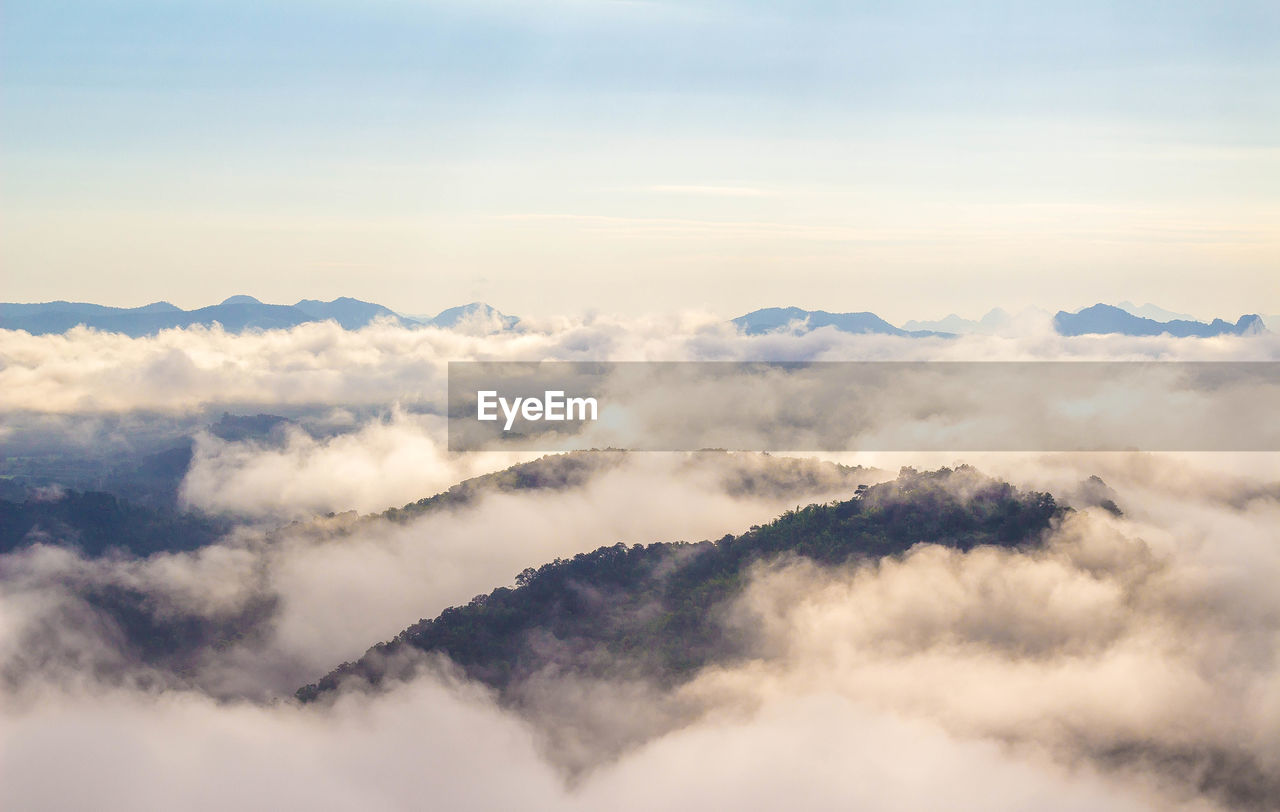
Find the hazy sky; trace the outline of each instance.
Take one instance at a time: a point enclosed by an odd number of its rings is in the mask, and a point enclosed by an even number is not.
[[[896,321],[1027,305],[1056,308],[1130,299],[1206,316],[1280,310],[1280,3],[1260,2],[617,2],[594,0],[81,2],[6,0],[0,20],[1,299],[21,302],[65,298],[131,306],[163,298],[190,308],[240,292],[279,302],[350,295],[420,313],[479,298],[515,314],[708,308],[730,315],[774,303],[877,312]]]

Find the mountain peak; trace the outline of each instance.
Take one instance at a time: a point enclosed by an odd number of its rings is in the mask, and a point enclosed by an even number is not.
[[[173,313],[182,312],[180,308],[166,301],[158,301],[132,309],[138,313]]]
[[[219,304],[223,305],[256,304],[262,304],[261,301],[251,296],[245,295],[234,295],[224,300]]]
[[[1177,337],[1209,337],[1221,335],[1248,335],[1265,331],[1265,326],[1259,316],[1250,314],[1243,316],[1234,324],[1219,318],[1209,323],[1179,319],[1160,321],[1135,315],[1124,309],[1103,303],[1099,303],[1073,313],[1059,311],[1054,318],[1055,329],[1062,335],[1073,336],[1092,334],[1122,334],[1136,336],[1151,336],[1167,334]]]
[[[454,328],[464,321],[486,323],[499,329],[510,329],[515,327],[519,319],[505,314],[486,303],[478,301],[445,309],[428,322],[434,326],[446,328]]]
[[[1165,309],[1149,302],[1139,306],[1127,300],[1118,304],[1120,308],[1136,316],[1161,322],[1176,321],[1196,321],[1195,317],[1189,314],[1176,312]]]
[[[787,329],[793,324],[802,323],[804,331],[815,330],[824,327],[832,327],[842,332],[857,334],[870,333],[916,337],[949,335],[932,331],[904,330],[896,327],[870,312],[833,313],[821,310],[808,311],[798,307],[771,307],[757,310],[734,319],[731,322],[748,335],[759,335]]]
[[[1261,316],[1257,314],[1247,314],[1241,316],[1234,326],[1234,330],[1237,334],[1244,335],[1253,335],[1264,332],[1267,332],[1267,328]]]
[[[415,320],[404,318],[385,306],[345,296],[341,296],[327,302],[315,299],[302,299],[292,306],[315,320],[333,320],[345,329],[360,329],[379,319],[389,319],[403,326],[413,326],[419,323]]]

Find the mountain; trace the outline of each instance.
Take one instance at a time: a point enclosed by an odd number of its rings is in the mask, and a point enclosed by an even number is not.
[[[216,322],[231,332],[255,329],[286,328],[317,319],[294,307],[281,305],[269,305],[247,296],[233,296],[220,304],[189,311],[161,302],[137,308],[116,308],[84,303],[54,302],[39,304],[0,304],[0,328],[28,331],[34,335],[61,333],[80,325],[107,332],[121,333],[134,337],[150,335],[164,329],[197,325],[211,326]]]
[[[1118,306],[1122,309],[1136,316],[1164,322],[1177,320],[1182,321],[1196,321],[1195,317],[1189,314],[1173,312],[1150,303],[1139,306],[1129,301],[1123,301]]]
[[[262,582],[241,601],[196,604],[175,598],[163,579],[119,578],[112,573],[134,569],[127,557],[198,549],[235,524],[234,520],[166,510],[147,510],[106,493],[81,493],[56,487],[30,489],[25,500],[0,500],[0,555],[38,543],[78,548],[91,557],[106,555],[110,562],[75,567],[59,585],[44,584],[45,590],[63,589],[94,608],[95,628],[105,634],[104,662],[96,677],[105,680],[128,678],[110,652],[122,652],[128,661],[146,664],[148,676],[187,685],[202,658],[233,644],[271,638],[283,595]],[[284,534],[290,543],[340,544],[380,521],[405,522],[437,510],[448,511],[494,493],[583,491],[595,477],[604,476],[628,460],[645,465],[646,455],[618,452],[581,452],[551,456],[461,483],[439,495],[373,516],[333,515],[264,530],[265,549],[274,547]],[[779,504],[795,504],[853,491],[859,481],[879,480],[883,473],[825,462],[755,454],[701,452],[684,456],[672,472],[716,484],[727,496],[777,499]],[[288,423],[269,415],[225,417],[214,426],[222,434],[268,439]],[[25,654],[37,659],[48,654],[38,646]],[[229,543],[236,551],[247,537]]]
[[[305,299],[298,302],[294,307],[316,320],[334,320],[345,329],[352,330],[358,329],[367,325],[376,319],[389,319],[403,326],[414,326],[419,322],[401,316],[384,306],[347,297],[340,297],[330,302]]]
[[[215,323],[221,324],[224,329],[230,332],[240,332],[250,329],[262,330],[288,328],[316,320],[301,310],[292,306],[266,304],[247,296],[233,296],[219,304],[177,314],[171,314],[172,322],[160,328],[168,327],[211,326]],[[158,328],[151,328],[147,332],[154,332]]]
[[[769,525],[715,541],[658,543],[646,546],[618,544],[525,570],[516,577],[514,588],[502,587],[408,627],[391,641],[373,646],[359,661],[346,663],[296,693],[299,699],[311,702],[348,684],[376,687],[411,678],[420,653],[444,654],[471,677],[495,689],[503,702],[519,706],[524,684],[540,675],[602,677],[620,674],[650,677],[668,685],[683,682],[704,666],[752,657],[741,637],[722,629],[718,609],[743,591],[754,565],[796,556],[826,567],[899,555],[920,542],[931,542],[966,551],[980,545],[1020,547],[1038,544],[1044,531],[1063,511],[1047,493],[1025,493],[963,466],[922,473],[905,467],[896,481],[857,488],[852,499],[790,511]]]
[[[58,300],[53,302],[25,304],[21,303],[0,303],[0,318],[21,318],[37,316],[45,313],[54,312],[88,316],[108,315],[128,313],[177,313],[183,311],[168,302],[158,302],[135,308],[118,308],[86,303],[76,303]]]
[[[937,331],[956,334],[993,334],[1009,327],[1014,322],[1009,313],[1000,308],[994,308],[979,320],[965,319],[953,313],[939,320],[929,321],[907,321],[902,328],[911,331]]]
[[[1248,335],[1265,331],[1266,327],[1259,316],[1253,314],[1241,316],[1234,325],[1221,319],[1216,319],[1208,324],[1196,321],[1177,320],[1162,322],[1136,316],[1118,307],[1099,303],[1073,314],[1060,310],[1054,317],[1054,328],[1063,336],[1076,336],[1090,334],[1121,334],[1135,336],[1152,336],[1166,334],[1178,337],[1209,337],[1223,335]]]
[[[852,489],[861,481],[880,473],[876,470],[811,459],[792,458],[744,452],[700,451],[685,455],[680,467],[682,472],[700,475],[711,474],[724,493],[735,498],[803,498],[822,493],[833,493]],[[466,480],[440,493],[397,508],[390,508],[377,516],[397,522],[408,522],[430,511],[467,505],[487,495],[527,490],[562,491],[583,487],[594,477],[617,468],[640,453],[617,450],[592,450],[550,455]]]
[[[898,328],[870,312],[832,313],[825,311],[810,311],[795,307],[774,307],[757,310],[731,320],[748,335],[759,335],[786,329],[794,322],[803,322],[805,332],[831,326],[843,332],[862,334],[870,333],[910,337],[950,336],[950,334],[926,330],[909,331]]]
[[[420,322],[432,326],[450,329],[462,327],[473,327],[485,332],[498,332],[507,330],[518,329],[520,318],[504,314],[486,303],[474,302],[468,304],[445,309],[433,317],[419,318]]]
[[[136,308],[118,308],[78,302],[56,301],[36,304],[0,303],[0,328],[25,330],[35,335],[64,332],[82,323],[103,330],[139,335],[161,329],[174,319],[180,319],[184,311],[166,302],[158,302]]]
[[[34,335],[62,333],[80,325],[107,332],[121,333],[134,337],[152,335],[163,329],[219,325],[229,332],[288,328],[305,323],[331,320],[348,330],[360,329],[377,319],[389,319],[404,327],[420,326],[423,322],[399,315],[385,306],[342,296],[329,302],[305,298],[294,305],[266,304],[248,295],[234,295],[218,304],[187,311],[166,302],[159,302],[135,308],[120,308],[62,301],[33,304],[0,303],[0,329],[24,330]],[[444,310],[430,323],[449,328],[478,321],[497,325],[501,330],[513,327],[519,319],[504,315],[481,302]]]

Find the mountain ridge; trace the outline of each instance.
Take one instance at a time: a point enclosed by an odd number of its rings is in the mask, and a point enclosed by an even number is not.
[[[867,311],[857,312],[833,313],[822,310],[808,310],[794,307],[771,307],[759,309],[733,319],[730,321],[748,335],[760,335],[789,329],[793,324],[801,323],[805,332],[831,326],[840,331],[857,334],[873,333],[906,337],[953,337],[954,334],[923,330],[906,330],[896,327],[873,313]]]
[[[287,329],[304,323],[334,321],[346,330],[360,329],[379,319],[387,319],[403,327],[438,327],[451,330],[480,320],[490,328],[499,330],[516,329],[519,319],[502,313],[488,304],[477,302],[446,309],[434,318],[421,319],[404,316],[383,305],[347,297],[339,297],[327,302],[314,299],[303,299],[292,305],[269,304],[247,295],[232,295],[217,304],[185,311],[163,300],[131,309],[60,300],[40,303],[0,303],[0,329],[23,330],[33,335],[64,333],[78,326],[136,337],[153,335],[165,329],[220,325],[227,331],[236,333],[248,330]]]
[[[849,500],[791,510],[767,525],[714,541],[617,544],[524,570],[516,576],[514,588],[504,586],[409,626],[389,642],[375,644],[357,661],[344,663],[295,693],[302,702],[316,701],[354,682],[373,689],[414,678],[416,654],[443,654],[468,676],[495,690],[503,702],[519,704],[521,683],[540,674],[598,676],[621,660],[629,674],[643,674],[669,684],[682,682],[703,666],[743,657],[736,640],[717,625],[716,609],[742,591],[753,566],[793,555],[827,567],[900,555],[921,542],[937,543],[963,551],[987,544],[1017,548],[1037,545],[1052,522],[1066,512],[1048,493],[1024,492],[965,466],[922,472],[904,467],[895,481],[857,487]]]
[[[1260,316],[1253,314],[1241,315],[1234,325],[1218,317],[1209,323],[1197,321],[1175,320],[1163,322],[1135,315],[1120,307],[1099,303],[1072,313],[1060,310],[1054,317],[1055,330],[1061,335],[1074,336],[1097,334],[1119,334],[1135,336],[1151,336],[1167,334],[1177,337],[1211,337],[1223,335],[1250,335],[1266,331],[1266,327]]]
[[[238,294],[212,305],[185,311],[163,300],[130,309],[62,300],[39,303],[0,303],[0,329],[23,330],[34,335],[64,333],[78,326],[136,337],[153,335],[165,329],[220,325],[233,334],[249,330],[287,329],[305,323],[332,321],[347,330],[358,330],[382,318],[405,328],[433,327],[481,334],[523,330],[522,321],[480,301],[443,309],[435,315],[405,315],[383,305],[344,296],[327,301],[305,298],[291,305],[265,303],[251,296]],[[728,321],[745,335],[756,336],[795,330],[806,332],[829,327],[850,334],[871,334],[915,338],[952,338],[968,334],[994,335],[1007,333],[1029,318],[1050,317],[1047,311],[1025,311],[1016,317],[997,306],[975,321],[952,313],[938,320],[907,320],[900,328],[870,311],[834,312],[789,306],[760,308]],[[1245,313],[1234,324],[1219,318],[1206,322],[1178,318],[1161,321],[1141,314],[1182,316],[1149,303],[1138,307],[1127,301],[1118,306],[1099,303],[1074,312],[1061,310],[1051,317],[1054,330],[1061,335],[1118,334],[1140,336],[1211,337],[1221,335],[1250,335],[1267,331],[1280,317]]]

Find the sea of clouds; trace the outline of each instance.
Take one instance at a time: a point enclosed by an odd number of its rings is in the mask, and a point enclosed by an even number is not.
[[[849,496],[823,480],[790,491],[743,493],[726,486],[726,474],[748,457],[700,467],[675,454],[636,455],[566,490],[496,493],[404,522],[358,516],[434,494],[463,479],[530,458],[530,454],[449,454],[444,445],[444,367],[452,360],[1277,360],[1276,335],[1198,339],[1057,336],[1044,324],[1014,335],[917,340],[818,331],[745,338],[711,316],[691,314],[635,319],[600,317],[529,324],[523,332],[466,333],[376,325],[354,332],[324,324],[238,335],[198,327],[136,339],[78,329],[55,337],[0,331],[0,443],[125,448],[156,426],[184,430],[223,410],[289,413],[327,430],[288,429],[281,443],[231,442],[200,433],[181,495],[188,506],[237,517],[244,522],[219,543],[191,553],[93,559],[47,544],[0,557],[0,807],[22,809],[322,808],[800,808],[1101,810],[1275,808],[1280,781],[1280,454],[829,454],[830,459],[867,466],[866,483],[888,479],[898,467],[970,464],[1022,487],[1049,491],[1078,507],[1036,551],[954,550],[924,543],[899,560],[832,570],[790,560],[759,568],[723,621],[755,641],[750,662],[707,670],[674,690],[632,680],[536,683],[518,714],[441,662],[387,693],[344,692],[331,703],[298,706],[291,691],[420,619],[511,581],[521,569],[607,544],[714,538],[763,522],[795,504]],[[223,642],[153,656],[130,649],[89,596],[124,593]],[[1119,518],[1076,495],[1093,474],[1104,478],[1125,514]]]

